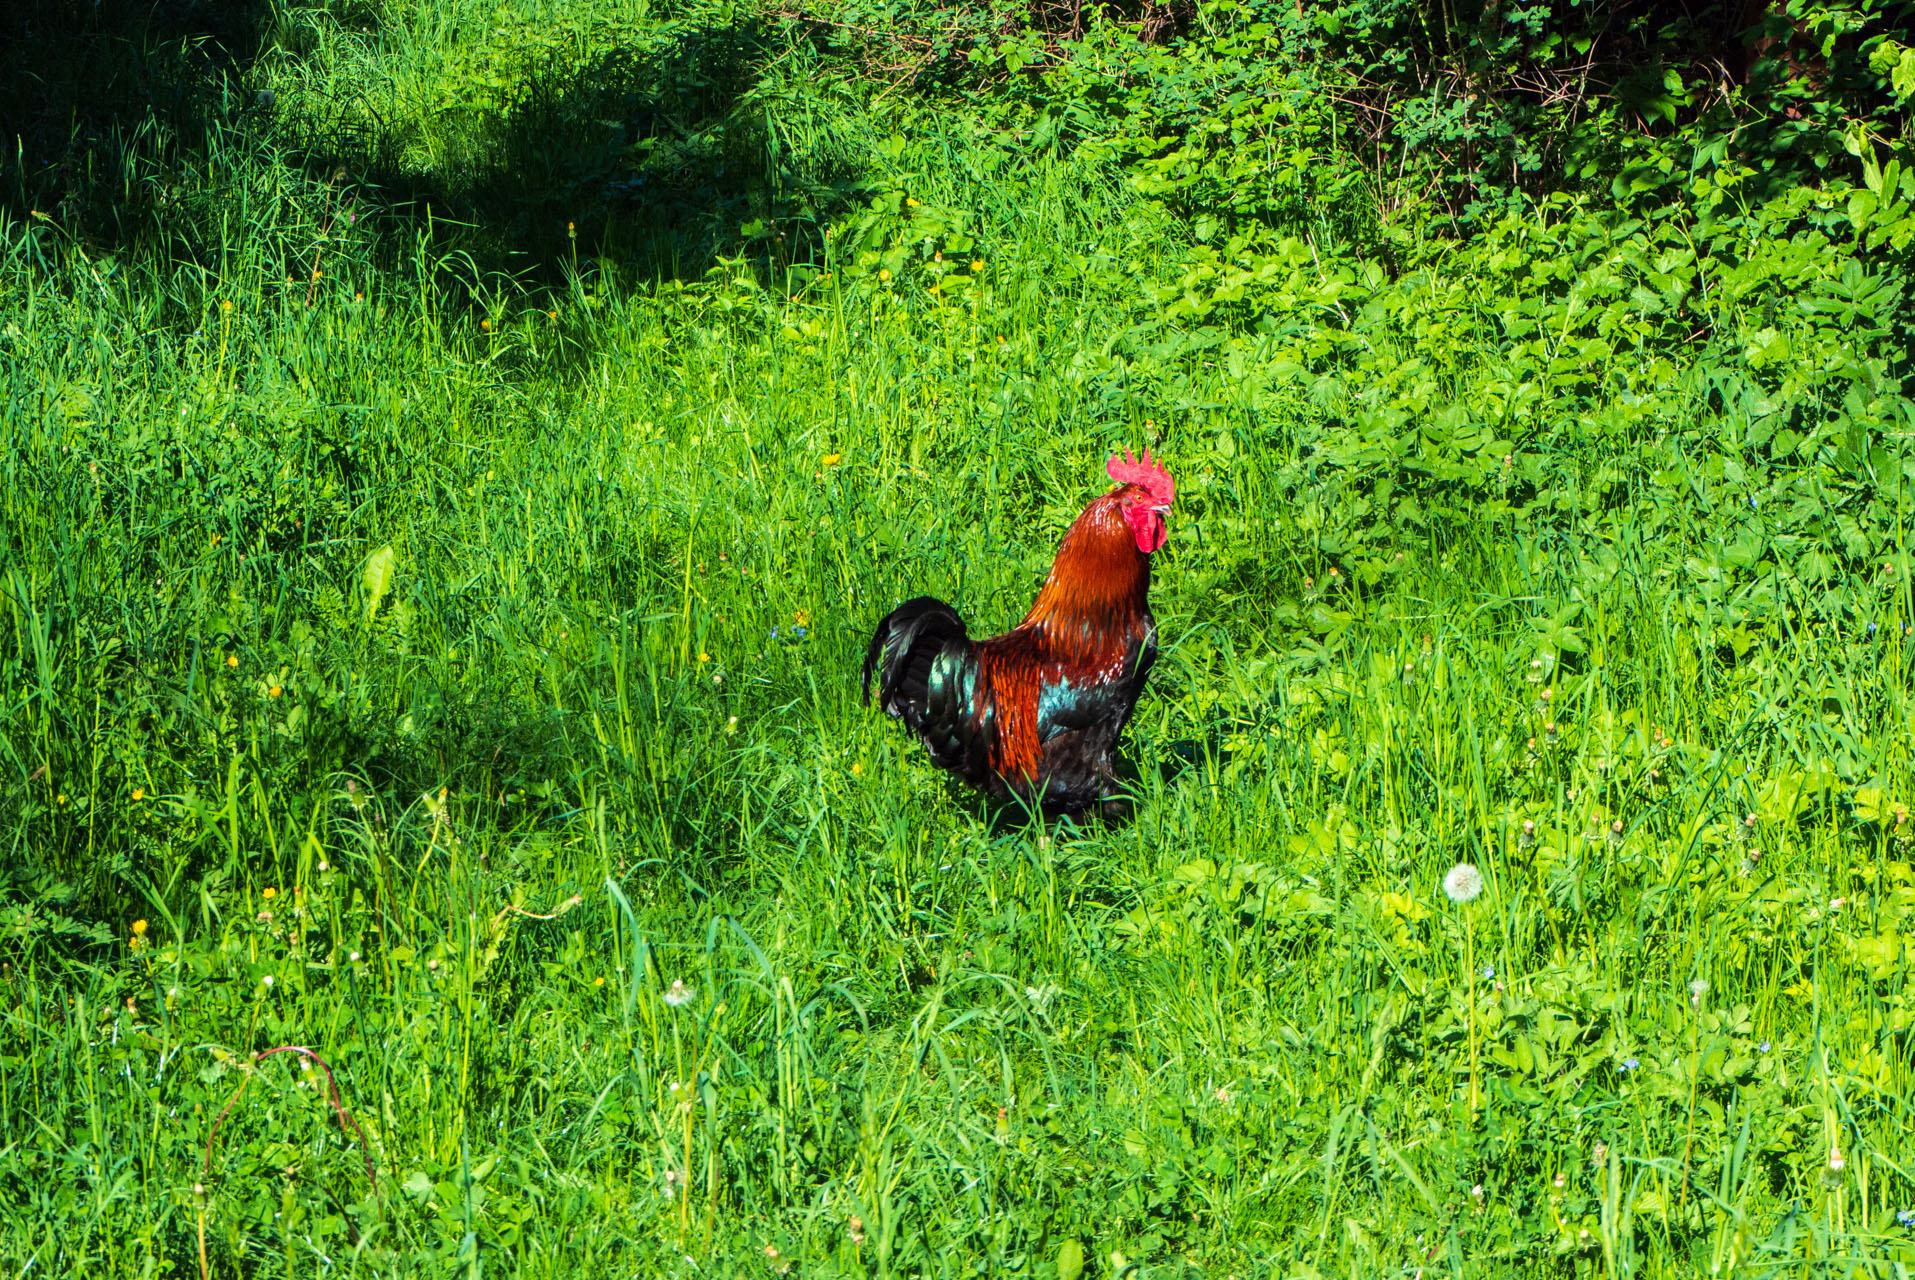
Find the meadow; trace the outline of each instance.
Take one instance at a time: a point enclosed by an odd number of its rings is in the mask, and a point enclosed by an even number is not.
[[[1178,81],[1188,49],[1095,21],[1044,90],[959,98],[906,90],[768,9],[396,0],[267,9],[243,69],[179,67],[194,125],[135,112],[76,139],[54,187],[20,157],[0,226],[0,1258],[18,1276],[1896,1276],[1915,1263],[1908,923],[1915,906],[1908,282],[1915,192],[1903,138],[1861,133],[1812,182],[1678,135],[1616,182],[1479,212],[1464,235],[1373,183],[1304,114],[1258,117],[1226,155],[1142,153],[1105,91]],[[984,634],[1016,622],[1115,448],[1149,443],[1179,486],[1151,597],[1165,648],[1129,733],[1135,821],[1045,826],[985,811],[858,696],[858,665],[875,619],[910,594],[944,595]],[[1183,194],[1261,154],[1262,214],[1192,213]],[[1224,5],[1193,81],[1264,73]],[[1456,863],[1481,869],[1480,897],[1443,892]]]

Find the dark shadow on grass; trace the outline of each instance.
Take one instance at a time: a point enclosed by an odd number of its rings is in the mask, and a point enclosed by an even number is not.
[[[6,143],[0,207],[18,218],[40,213],[82,240],[109,249],[140,242],[164,224],[169,199],[169,161],[206,148],[211,134],[244,118],[256,105],[239,87],[239,75],[258,54],[266,34],[269,5],[249,0],[11,0],[0,7],[0,136]]]
[[[531,72],[511,93],[502,115],[471,119],[461,158],[429,169],[412,161],[414,139],[398,128],[375,136],[318,122],[293,141],[310,170],[342,170],[409,228],[435,227],[440,244],[461,250],[483,274],[505,274],[533,286],[560,287],[573,273],[608,265],[628,279],[698,279],[723,257],[742,257],[775,277],[784,266],[822,260],[824,225],[860,192],[861,156],[793,91],[766,71],[790,48],[779,28],[742,17],[730,23],[684,27],[652,48],[614,48],[575,68],[554,62]]]
[[[303,279],[317,228],[335,230],[348,209],[371,237],[374,263],[403,270],[427,231],[427,250],[442,262],[462,254],[459,275],[558,289],[576,273],[610,268],[625,279],[698,279],[724,257],[751,261],[769,283],[788,265],[822,259],[824,225],[859,194],[865,156],[820,109],[832,87],[788,72],[792,42],[787,29],[753,18],[679,26],[644,47],[614,47],[582,63],[530,64],[496,110],[478,104],[423,146],[417,120],[386,121],[354,99],[328,116],[290,107],[245,83],[246,71],[269,50],[300,57],[297,25],[281,29],[269,5],[249,0],[19,0],[0,6],[0,126],[7,144],[0,208],[21,219],[39,215],[91,250],[142,249],[176,261],[211,261],[234,232],[230,214],[246,175],[283,167],[300,175],[284,226],[239,228],[256,241],[277,233],[288,274]],[[370,6],[350,22],[371,28],[378,16]]]

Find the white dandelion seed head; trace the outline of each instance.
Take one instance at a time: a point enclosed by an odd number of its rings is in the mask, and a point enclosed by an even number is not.
[[[1479,896],[1484,886],[1483,876],[1476,867],[1468,863],[1458,863],[1445,874],[1442,884],[1444,891],[1451,900],[1458,903],[1468,903]]]
[[[666,1004],[674,1008],[686,1005],[694,998],[694,990],[681,979],[675,979],[662,997]]]

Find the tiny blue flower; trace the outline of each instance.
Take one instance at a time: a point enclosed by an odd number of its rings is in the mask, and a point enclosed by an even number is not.
[[[1483,979],[1492,979],[1496,976],[1494,966],[1485,966],[1482,972]]]
[[[1877,623],[1873,621],[1868,623],[1867,630],[1871,636],[1875,634],[1877,630]]]
[[[1639,1060],[1633,1056],[1624,1060],[1622,1064],[1622,1068],[1625,1072],[1636,1070],[1639,1066]]]
[[[1759,1043],[1758,1050],[1765,1055],[1771,1051],[1771,1042],[1765,1039]]]
[[[779,639],[780,629],[775,626],[770,629],[769,635],[770,639],[774,640]]]
[[[791,634],[793,638],[803,638],[807,633],[807,628],[803,626],[793,626],[791,630]]]
[[[1897,1220],[1903,1227],[1915,1227],[1915,1209],[1905,1209],[1897,1212]]]
[[[1752,509],[1756,509],[1757,505],[1757,500],[1754,495],[1750,495],[1749,500],[1749,505]]]

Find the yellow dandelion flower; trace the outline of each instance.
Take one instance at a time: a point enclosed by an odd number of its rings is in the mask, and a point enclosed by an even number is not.
[[[556,309],[552,309],[548,311],[548,317],[553,320],[558,320],[558,313]]]
[[[701,663],[707,663],[711,661],[710,655],[702,650],[698,655],[698,661]]]
[[[835,452],[824,455],[821,460],[822,464],[827,467],[837,466],[842,461],[842,454]]]
[[[603,976],[594,977],[593,984],[594,987],[601,987],[605,984],[605,980]]]
[[[920,201],[915,198],[907,198],[906,203],[908,207],[920,207]]]
[[[56,797],[56,803],[61,806],[65,806],[68,802],[68,796],[64,793],[59,793]]]
[[[266,887],[262,892],[262,898],[269,901],[276,897],[276,888],[272,887]]]
[[[364,298],[363,292],[355,292],[354,302],[363,302]]]
[[[861,762],[854,762],[851,768],[851,772],[854,777],[859,777],[863,776],[864,770]]]
[[[239,660],[236,654],[229,654],[226,659],[226,665],[230,668],[234,668],[238,666]]]
[[[269,687],[267,695],[271,698],[279,698],[283,692],[282,686],[276,684]]]
[[[887,269],[881,269],[879,276],[880,282],[887,282],[892,278],[892,273]]]
[[[149,930],[149,922],[144,919],[137,919],[130,925],[132,936],[139,937],[143,937]]]
[[[794,610],[793,621],[795,625],[803,627],[809,627],[811,623],[811,615],[809,611],[805,609]]]
[[[229,299],[225,299],[221,301],[220,307],[222,314],[230,314],[233,309],[234,303]]]
[[[984,260],[979,260],[973,260],[970,265],[970,268],[973,273],[981,273],[985,265]]]
[[[492,328],[492,321],[488,318],[481,320],[481,328],[483,332],[491,333]]]
[[[144,796],[144,789],[140,787],[134,787],[131,793],[131,799],[136,802],[143,800]]]

